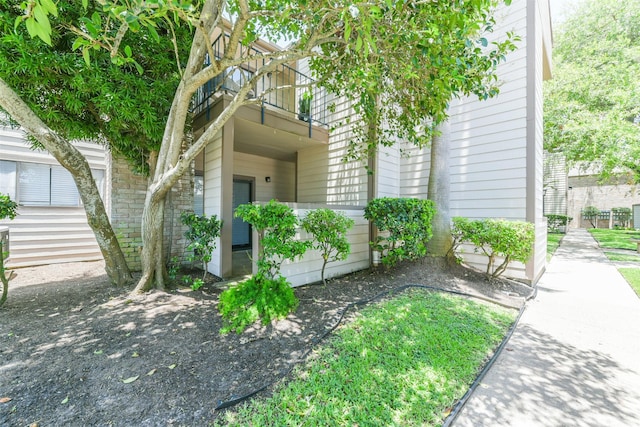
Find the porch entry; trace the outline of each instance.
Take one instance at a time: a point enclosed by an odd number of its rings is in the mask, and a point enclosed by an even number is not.
[[[232,223],[232,244],[233,250],[247,250],[251,248],[251,225],[234,216]],[[251,178],[234,178],[233,185],[233,208],[234,214],[236,209],[239,205],[249,203],[253,201],[253,192],[254,180]]]

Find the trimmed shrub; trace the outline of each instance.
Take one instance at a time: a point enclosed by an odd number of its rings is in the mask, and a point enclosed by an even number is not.
[[[222,221],[218,219],[216,215],[209,217],[205,215],[198,215],[193,212],[187,211],[181,213],[181,220],[183,224],[189,228],[184,234],[189,243],[186,249],[194,252],[191,258],[192,261],[196,260],[202,263],[203,275],[202,280],[195,280],[191,285],[192,289],[196,290],[201,287],[207,272],[207,264],[212,260],[212,253],[216,246],[216,240],[220,235],[222,225]]]
[[[233,331],[239,334],[252,324],[261,319],[263,324],[268,324],[273,320],[285,317],[297,308],[298,302],[293,290],[284,277],[279,277],[275,279],[267,279],[259,273],[247,280],[223,292],[220,296],[219,309],[220,313],[225,320],[225,324],[221,330],[221,334]]]
[[[556,233],[560,232],[560,227],[566,227],[570,223],[573,218],[567,215],[551,214],[543,215],[547,218],[547,228],[549,232]]]
[[[225,322],[222,333],[226,333],[233,330],[240,334],[248,325],[260,319],[266,324],[272,320],[284,317],[296,309],[298,302],[288,282],[280,274],[281,264],[286,260],[292,260],[303,255],[311,243],[294,240],[299,220],[290,207],[272,200],[265,205],[253,204],[244,204],[237,207],[235,215],[252,225],[259,235],[258,273],[246,281],[222,292],[218,308]]]
[[[346,236],[347,231],[353,227],[354,221],[343,213],[328,209],[317,209],[308,213],[302,222],[302,226],[307,232],[312,234],[314,239],[312,247],[320,252],[323,259],[323,263],[321,273],[321,278],[324,285],[326,285],[325,274],[325,270],[327,263],[346,259],[350,252],[350,245]]]
[[[521,221],[510,221],[499,219],[489,219],[473,220],[456,216],[453,220],[452,234],[454,239],[453,250],[457,254],[459,245],[465,242],[470,243],[475,246],[475,252],[482,251],[488,258],[486,274],[488,278],[495,278],[501,275],[507,268],[511,261],[527,262],[532,255],[535,236],[535,229],[532,223]],[[495,266],[496,257],[504,257],[504,261],[500,265]]]
[[[0,193],[0,219],[8,219],[12,220],[16,217],[17,213],[17,209],[18,207],[17,203],[10,199],[11,198],[7,195]]]
[[[370,243],[373,248],[381,253],[381,261],[388,266],[393,265],[400,261],[417,259],[426,255],[426,244],[432,235],[432,220],[435,213],[434,201],[409,198],[391,198],[385,197],[375,199],[369,202],[365,208],[364,217],[373,223],[380,232],[388,232],[388,236],[378,236],[376,241]]]

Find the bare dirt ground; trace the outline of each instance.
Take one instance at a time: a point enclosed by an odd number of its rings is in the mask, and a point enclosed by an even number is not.
[[[295,288],[300,304],[296,312],[286,319],[267,326],[256,325],[241,335],[219,333],[222,324],[216,308],[222,286],[212,280],[200,290],[178,289],[170,293],[153,292],[133,300],[128,296],[129,289],[116,288],[109,284],[101,262],[62,264],[17,270],[17,277],[10,282],[8,301],[0,310],[0,426],[205,426],[216,419],[219,404],[248,394],[279,379],[301,360],[318,339],[333,327],[348,304],[409,284],[434,286],[489,298],[519,308],[532,290],[527,286],[509,281],[488,282],[482,274],[460,267],[448,271],[438,260],[427,260],[403,264],[391,270],[367,270],[332,280],[326,287],[318,284]]]

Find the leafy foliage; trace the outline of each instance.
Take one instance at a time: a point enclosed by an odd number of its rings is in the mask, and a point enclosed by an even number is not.
[[[409,198],[391,198],[385,197],[372,200],[365,206],[364,214],[365,218],[373,222],[379,232],[388,232],[388,236],[379,235],[376,241],[371,243],[372,247],[380,252],[382,262],[386,265],[393,265],[402,260],[413,260],[426,255],[426,244],[432,235],[432,221],[435,211],[434,203],[432,201]]]
[[[17,214],[18,205],[7,195],[0,193],[0,219],[14,219]],[[13,273],[10,274],[8,278],[6,275],[6,270],[4,264],[5,253],[2,240],[0,240],[0,280],[3,286],[3,290],[0,299],[0,307],[4,304],[8,295],[8,283]]]
[[[632,209],[628,207],[615,207],[611,209],[613,224],[615,228],[627,228],[629,227],[632,215]]]
[[[502,40],[489,43],[486,37],[494,28],[493,8],[501,2],[481,0],[459,1],[434,1],[413,3],[381,1],[351,4],[341,14],[339,40],[321,45],[323,54],[311,58],[311,67],[321,79],[322,84],[332,92],[354,100],[355,116],[363,118],[367,126],[357,128],[350,147],[350,157],[360,158],[374,151],[378,145],[390,146],[403,139],[421,146],[429,144],[434,128],[447,118],[447,107],[453,97],[475,94],[482,100],[498,95],[496,68],[515,47],[516,35],[510,33]],[[326,21],[324,27],[335,26],[335,22]]]
[[[577,8],[554,33],[554,78],[544,84],[544,132],[545,150],[563,152],[569,162],[582,162],[595,163],[600,169],[602,179],[607,178],[613,173],[631,171],[636,182],[640,182],[640,63],[637,59],[637,53],[640,49],[640,33],[637,26],[640,21],[640,2],[620,2],[616,0],[587,0],[577,4]]]
[[[265,324],[273,319],[282,317],[296,309],[298,302],[288,282],[280,274],[281,265],[286,260],[292,260],[303,255],[309,246],[309,242],[294,241],[299,220],[290,207],[272,200],[266,204],[241,204],[236,209],[235,216],[252,225],[259,235],[259,256],[257,261],[258,273],[249,279],[223,292],[220,297],[219,310],[227,324],[222,332],[227,332],[234,329],[239,333],[260,317]]]
[[[557,214],[547,214],[543,215],[547,218],[547,228],[549,232],[558,233],[561,227],[566,227],[570,222],[573,218],[569,216],[565,215]]]
[[[322,282],[326,285],[325,274],[325,268],[327,263],[335,261],[345,260],[350,252],[350,245],[346,235],[347,231],[353,227],[354,221],[343,213],[337,212],[330,209],[317,209],[308,213],[302,222],[303,229],[312,234],[314,239],[313,248],[320,251],[323,261],[321,273]]]
[[[7,219],[5,218],[12,219],[16,218],[18,205],[15,201],[11,200],[9,196],[4,194],[0,193],[0,219]]]
[[[598,216],[600,213],[600,209],[594,206],[587,206],[581,211],[582,218],[588,220],[592,226],[592,227],[597,228],[597,220]]]
[[[199,215],[189,211],[181,212],[181,220],[183,224],[189,227],[184,236],[188,239],[189,243],[186,249],[193,251],[193,259],[199,259],[202,265],[203,273],[203,279],[193,283],[192,287],[195,291],[202,286],[202,281],[206,277],[207,269],[207,264],[212,260],[212,253],[216,246],[216,241],[220,234],[222,223],[215,214],[209,217],[205,215]]]
[[[518,261],[525,264],[532,254],[535,236],[534,224],[522,221],[510,221],[499,219],[491,219],[472,220],[462,217],[454,217],[452,231],[454,239],[454,246],[452,250],[456,251],[461,243],[468,242],[475,246],[475,251],[482,251],[488,258],[486,274],[488,278],[495,278],[501,275],[507,268],[510,261]],[[505,257],[501,265],[495,266],[496,257]]]
[[[273,279],[279,276],[282,263],[286,260],[292,260],[303,255],[309,246],[308,242],[295,241],[295,237],[299,221],[293,210],[284,204],[272,200],[266,204],[243,204],[237,207],[234,215],[249,223],[258,234],[260,246],[259,255],[257,263],[258,270],[265,278]]]
[[[52,29],[48,45],[39,38],[30,37],[29,25],[14,27],[14,21],[26,17],[16,1],[0,0],[0,77],[15,90],[40,119],[60,135],[70,140],[92,140],[108,144],[111,150],[129,160],[135,171],[148,174],[150,153],[159,149],[172,100],[180,79],[171,37],[174,33],[179,43],[178,55],[184,60],[192,37],[192,30],[185,26],[173,28],[165,21],[158,22],[155,31],[160,37],[156,42],[147,30],[127,33],[123,40],[129,48],[130,56],[144,71],[141,75],[132,64],[118,64],[108,51],[92,49],[90,64],[86,63],[81,52],[74,49],[76,35],[73,30],[82,28],[91,31],[98,22],[104,27],[114,27],[114,22],[103,15],[103,8],[92,1],[85,10],[79,1],[57,1],[57,14],[48,16]],[[43,6],[51,0],[41,0]]]
[[[267,324],[275,319],[283,318],[297,308],[298,302],[293,290],[284,277],[268,278],[259,273],[244,281],[222,292],[220,296],[219,311],[226,323],[220,333],[227,333],[233,331],[239,334],[252,324],[261,319],[263,324]]]
[[[434,125],[446,119],[448,104],[453,96],[475,94],[484,99],[498,95],[496,67],[514,47],[518,37],[510,32],[505,39],[489,43],[486,36],[494,30],[493,10],[501,3],[510,4],[511,0],[466,0],[451,2],[392,3],[380,0],[366,3],[288,0],[279,2],[233,1],[127,2],[104,0],[100,2],[101,10],[93,9],[89,1],[84,6],[86,11],[72,28],[74,50],[81,51],[82,59],[90,65],[101,50],[107,53],[112,63],[146,73],[147,65],[128,33],[143,34],[148,43],[172,41],[163,31],[201,26],[203,12],[229,10],[233,40],[248,46],[262,36],[272,40],[286,39],[292,42],[289,51],[297,56],[291,60],[310,58],[310,67],[322,86],[339,96],[346,96],[353,100],[356,115],[365,119],[369,127],[358,129],[351,150],[353,156],[358,156],[380,144],[389,145],[402,138],[422,144],[428,142],[432,127],[424,124],[431,119]],[[50,16],[37,32],[51,32],[49,20],[55,27],[57,16]],[[165,51],[172,52],[187,44],[175,38],[171,47],[165,45]],[[233,41],[220,56],[222,60],[234,57],[225,51],[236,53]],[[255,70],[256,78],[268,71]],[[67,10],[61,8],[60,15],[66,15]],[[26,19],[34,26],[36,21]]]
[[[299,103],[299,109],[298,118],[301,120],[307,121],[311,120],[310,113],[311,115],[311,104],[313,97],[311,91],[306,91],[300,96]]]

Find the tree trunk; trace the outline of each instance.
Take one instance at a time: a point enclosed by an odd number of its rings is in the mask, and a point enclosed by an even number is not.
[[[321,279],[323,283],[324,286],[326,286],[325,271],[326,266],[328,262],[327,258],[323,259],[323,263],[321,273]]]
[[[163,254],[164,202],[168,193],[188,168],[197,155],[210,142],[239,107],[250,102],[246,98],[261,74],[256,74],[253,79],[242,86],[228,106],[210,123],[206,129],[195,141],[185,144],[186,123],[189,118],[189,108],[193,93],[207,81],[227,68],[224,62],[233,62],[249,15],[241,15],[231,32],[231,36],[222,59],[207,66],[207,72],[202,72],[205,57],[211,44],[207,33],[203,33],[202,29],[214,29],[221,18],[221,11],[213,0],[207,0],[203,6],[198,28],[195,33],[187,63],[183,72],[181,81],[177,88],[167,120],[161,146],[155,159],[155,164],[150,165],[153,172],[149,185],[142,218],[142,262],[143,274],[133,293],[144,292],[154,287],[162,289],[167,278]],[[258,71],[263,75],[275,71],[277,65],[287,63],[307,55],[297,54],[292,56],[270,61]]]
[[[123,285],[131,281],[131,274],[114,232],[112,228],[102,200],[92,175],[90,167],[84,156],[68,141],[58,135],[41,121],[22,99],[0,78],[0,106],[33,137],[66,169],[70,172],[74,179],[84,206],[89,225],[93,231],[105,262],[105,270],[112,283],[119,285]]]
[[[146,198],[142,218],[142,250],[141,255],[142,271],[142,275],[132,293],[143,293],[153,288],[164,290],[165,286],[166,268],[163,262],[164,258],[162,253],[163,249],[164,207],[164,197],[159,197],[149,192]]]
[[[449,168],[450,160],[450,123],[447,121],[438,126],[439,134],[434,136],[432,140],[430,155],[431,159],[428,186],[428,198],[434,202],[436,207],[436,212],[432,222],[433,234],[427,245],[429,253],[435,256],[443,257],[448,256],[452,257],[453,255],[450,250],[453,242],[452,239],[450,223],[450,172]]]

